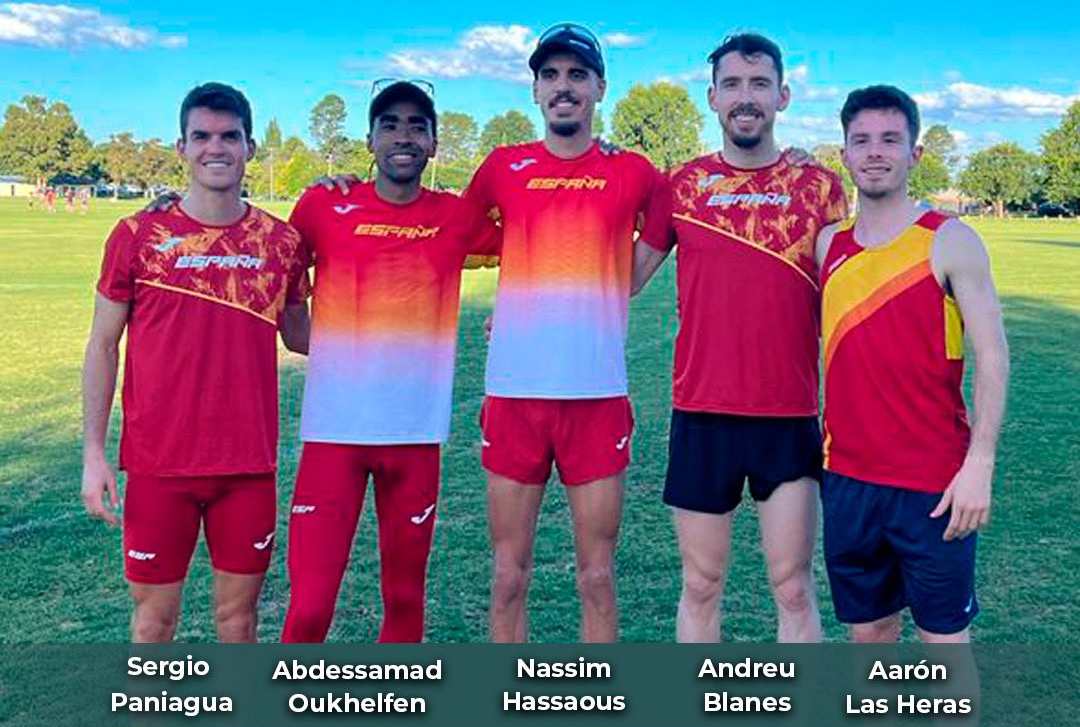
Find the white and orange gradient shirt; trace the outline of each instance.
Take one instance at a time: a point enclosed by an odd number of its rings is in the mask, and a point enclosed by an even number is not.
[[[310,189],[300,199],[289,221],[300,233],[315,267],[311,337],[301,423],[302,441],[359,444],[408,444],[444,442],[448,437],[458,320],[461,270],[467,253],[494,254],[498,252],[498,231],[492,221],[453,194],[423,190],[419,198],[406,205],[393,204],[378,197],[371,182],[354,186],[346,196],[319,188]]]
[[[648,243],[666,247],[670,218],[670,192],[665,179],[644,156],[628,151],[605,155],[595,143],[581,156],[566,160],[555,156],[540,142],[495,149],[481,166],[465,194],[465,199],[481,210],[496,209],[503,228],[502,255],[486,374],[486,390],[489,395],[516,398],[582,399],[626,395],[625,346],[635,230]]]

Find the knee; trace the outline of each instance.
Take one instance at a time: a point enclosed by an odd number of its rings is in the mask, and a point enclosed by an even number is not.
[[[703,607],[714,607],[722,592],[724,584],[724,571],[705,571],[698,569],[684,569],[683,578],[683,599],[691,605]]]
[[[302,636],[306,641],[314,635],[324,634],[328,630],[333,614],[334,603],[330,601],[317,601],[309,600],[299,601],[294,598],[290,602],[286,618],[286,630]]]
[[[178,623],[178,610],[173,608],[152,607],[146,604],[137,604],[132,620],[132,641],[136,643],[152,643],[167,642],[173,639]]]
[[[801,612],[810,607],[812,601],[811,582],[808,563],[806,566],[789,569],[778,577],[770,580],[775,600],[780,608],[789,612]]]
[[[856,643],[894,643],[900,638],[901,624],[899,617],[888,617],[874,622],[852,625],[851,630],[852,640]]]
[[[600,605],[607,604],[613,601],[614,589],[614,575],[612,566],[609,564],[600,566],[587,566],[580,568],[577,574],[577,585],[579,593],[582,599],[591,603]]]
[[[219,640],[223,642],[251,642],[255,640],[257,621],[257,608],[255,604],[241,603],[218,603],[215,609],[215,618]]]
[[[531,574],[531,569],[528,564],[514,563],[501,563],[497,561],[495,567],[492,588],[492,598],[495,608],[508,607],[524,600],[527,592]]]

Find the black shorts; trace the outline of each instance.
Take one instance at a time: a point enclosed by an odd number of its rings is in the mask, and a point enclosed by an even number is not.
[[[838,620],[844,623],[870,623],[909,607],[917,627],[935,634],[954,634],[966,628],[979,611],[974,584],[977,535],[973,533],[961,539],[946,542],[942,538],[949,521],[949,512],[936,519],[928,517],[943,496],[870,483],[826,471],[822,485],[824,552],[831,591]]]
[[[817,417],[757,417],[682,411],[677,409],[672,412],[668,466],[663,501],[670,506],[703,513],[723,514],[734,510],[742,500],[744,482],[748,480],[751,495],[757,501],[767,500],[779,485],[805,477],[821,480],[822,444]]]

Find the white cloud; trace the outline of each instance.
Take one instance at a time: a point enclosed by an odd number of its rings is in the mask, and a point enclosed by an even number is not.
[[[1080,100],[1080,94],[1070,96],[1039,91],[1023,87],[995,88],[964,82],[955,82],[948,85],[944,90],[915,94],[915,98],[924,114],[933,118],[974,122],[1009,119],[1050,117],[1062,115],[1072,103]]]
[[[186,35],[162,35],[152,29],[133,27],[118,19],[107,16],[93,8],[33,3],[0,3],[0,42],[54,48],[74,48],[90,45],[101,45],[129,49],[135,49],[158,45],[168,48],[184,47],[187,43]]]
[[[711,81],[711,67],[706,66],[691,71],[687,71],[676,75],[665,75],[657,77],[655,81],[685,85],[691,83],[707,82]]]
[[[809,115],[782,115],[777,117],[779,126],[795,128],[806,131],[828,134],[839,137],[840,133],[840,123],[838,117],[813,116]]]
[[[531,84],[533,77],[527,66],[527,61],[535,46],[537,36],[531,28],[517,24],[505,25],[484,25],[471,28],[460,37],[454,47],[447,49],[410,49],[390,54],[388,64],[395,73],[431,78],[451,79],[477,77]],[[603,36],[604,43],[611,48],[637,47],[645,43],[645,37],[622,32],[612,32]]]
[[[963,77],[961,72],[955,69],[951,69],[944,72],[943,77],[948,81],[952,82],[956,82],[961,81]]]
[[[454,48],[439,50],[407,50],[389,55],[389,64],[396,72],[428,78],[451,79],[469,77],[481,77],[525,83],[531,82],[532,76],[527,67],[527,59],[532,50],[535,39],[532,29],[521,25],[503,26],[477,26],[463,34]]]
[[[630,34],[623,32],[614,32],[603,35],[603,41],[610,47],[614,48],[637,47],[645,44],[645,37]]]
[[[814,86],[809,83],[809,69],[807,64],[799,64],[788,71],[787,76],[789,84],[793,87],[793,101],[831,101],[840,97],[840,89],[834,86]]]

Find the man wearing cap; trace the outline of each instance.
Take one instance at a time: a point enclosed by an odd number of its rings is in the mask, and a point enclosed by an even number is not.
[[[419,641],[423,638],[425,584],[439,482],[440,444],[448,435],[458,317],[460,276],[466,253],[497,254],[497,228],[482,212],[477,214],[456,195],[423,189],[420,176],[436,148],[437,116],[430,93],[415,83],[395,82],[378,90],[370,106],[368,145],[379,171],[374,182],[353,185],[345,195],[315,185],[302,196],[289,219],[301,236],[316,270],[312,328],[301,424],[302,452],[289,525],[288,569],[292,592],[282,638],[284,642],[323,641],[329,628],[370,476],[374,481],[384,609],[379,641]]]
[[[545,487],[554,463],[566,488],[574,529],[582,640],[600,642],[618,638],[613,559],[622,510],[624,473],[629,463],[633,417],[628,395],[624,352],[636,229],[646,243],[665,244],[669,220],[669,196],[664,178],[644,156],[634,153],[605,154],[592,136],[591,119],[606,87],[604,65],[597,37],[581,26],[561,23],[542,34],[528,64],[534,73],[533,96],[547,122],[543,141],[496,148],[481,165],[463,197],[478,210],[496,210],[503,228],[503,245],[486,374],[486,397],[481,411],[482,463],[488,474],[488,502],[494,565],[490,615],[491,636],[494,641],[524,641],[527,637],[526,598],[533,567],[534,536]]]

